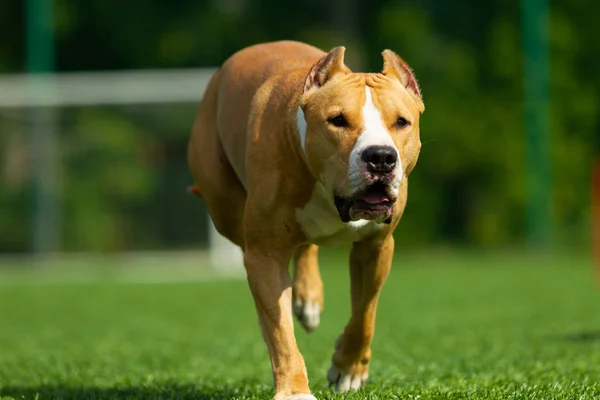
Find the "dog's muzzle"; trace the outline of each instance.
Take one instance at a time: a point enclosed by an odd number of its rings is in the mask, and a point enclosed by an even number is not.
[[[340,218],[344,222],[355,221],[360,219],[371,220],[381,223],[391,223],[393,214],[393,209],[396,198],[391,195],[390,184],[385,182],[385,178],[370,185],[351,197],[334,196],[334,202]]]
[[[393,212],[393,208],[397,195],[398,153],[394,147],[385,145],[372,145],[367,147],[361,152],[355,168],[350,173],[353,184],[359,187],[350,197],[338,195],[334,195],[334,202],[341,220],[345,222],[361,220],[373,220],[379,223],[391,223]]]

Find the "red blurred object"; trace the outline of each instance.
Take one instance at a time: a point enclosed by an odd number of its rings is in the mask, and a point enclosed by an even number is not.
[[[592,244],[596,265],[596,270],[599,280],[600,278],[600,158],[598,158],[595,163],[592,173],[592,196],[591,200],[592,220]]]

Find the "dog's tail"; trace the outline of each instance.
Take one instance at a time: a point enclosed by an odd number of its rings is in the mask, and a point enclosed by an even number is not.
[[[187,192],[192,194],[200,198],[202,198],[202,196],[200,190],[198,186],[194,184],[187,187]]]

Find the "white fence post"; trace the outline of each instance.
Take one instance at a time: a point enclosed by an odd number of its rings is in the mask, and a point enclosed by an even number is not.
[[[209,247],[209,261],[212,268],[222,272],[239,272],[243,271],[243,253],[239,247],[220,234],[216,229],[211,219],[209,219],[209,233],[208,237]]]

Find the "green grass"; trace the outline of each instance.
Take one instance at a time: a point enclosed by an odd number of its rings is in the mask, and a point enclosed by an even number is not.
[[[591,263],[586,257],[561,257],[458,254],[433,253],[419,256],[399,256],[381,297],[368,387],[356,394],[336,395],[327,388],[325,376],[334,342],[349,314],[349,291],[345,260],[332,253],[322,257],[326,304],[320,328],[308,336],[297,324],[297,338],[307,364],[312,390],[319,399],[463,399],[600,399],[600,291],[593,279]],[[270,399],[273,393],[267,352],[259,331],[252,300],[245,281],[229,279],[158,284],[121,283],[103,278],[96,282],[62,283],[57,278],[49,285],[25,278],[3,283],[0,274],[0,398],[55,399]]]

